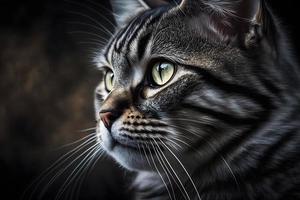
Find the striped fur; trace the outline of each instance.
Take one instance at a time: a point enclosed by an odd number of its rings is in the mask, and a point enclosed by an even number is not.
[[[279,200],[300,199],[300,83],[299,68],[290,56],[285,34],[270,10],[265,1],[256,1],[242,0],[237,1],[217,0],[183,0],[168,3],[162,2],[140,4],[136,13],[128,13],[128,17],[119,28],[96,60],[99,67],[102,71],[112,70],[115,77],[114,89],[110,92],[105,91],[103,79],[96,90],[96,119],[100,121],[99,111],[108,110],[118,113],[110,129],[99,123],[98,130],[100,143],[113,158],[126,168],[137,172],[137,176],[132,186],[136,199],[163,200],[161,199],[244,200]],[[176,72],[170,81],[162,87],[154,87],[150,84],[149,75],[154,63],[162,60],[176,64]]]

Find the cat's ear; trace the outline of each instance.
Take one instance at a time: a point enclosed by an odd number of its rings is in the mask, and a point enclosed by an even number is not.
[[[206,13],[209,17],[209,23],[211,27],[216,32],[221,36],[225,38],[238,38],[244,40],[246,46],[250,45],[258,41],[261,36],[262,32],[260,30],[264,25],[263,0],[183,0],[180,5],[182,10],[194,14],[200,11]]]
[[[118,25],[122,25],[132,17],[144,10],[151,9],[164,5],[168,3],[167,0],[111,0],[112,8],[114,13],[115,19]]]

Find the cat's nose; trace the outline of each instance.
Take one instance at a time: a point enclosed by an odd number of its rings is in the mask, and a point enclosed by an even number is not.
[[[106,111],[102,110],[104,111],[100,111],[100,118],[106,128],[109,130],[116,119],[120,116],[117,112],[110,111]]]

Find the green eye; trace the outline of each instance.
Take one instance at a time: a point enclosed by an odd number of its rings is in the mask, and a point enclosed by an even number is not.
[[[114,73],[110,70],[106,72],[105,77],[105,86],[107,91],[109,92],[113,89],[114,85]]]
[[[167,83],[172,78],[175,71],[175,67],[174,64],[166,62],[157,62],[152,69],[152,78],[155,85],[161,86]]]

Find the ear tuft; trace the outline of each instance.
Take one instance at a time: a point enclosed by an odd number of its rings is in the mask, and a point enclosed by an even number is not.
[[[142,3],[144,2],[137,0],[112,0],[111,3],[114,15],[117,25],[121,26],[121,25],[125,24],[126,21],[135,15],[144,10],[148,9],[147,5],[145,4]]]
[[[144,11],[148,9],[152,9],[161,6],[168,4],[168,0],[111,0],[113,11],[115,15],[115,19],[118,25],[121,26],[127,22],[128,20],[136,15],[140,12]]]

